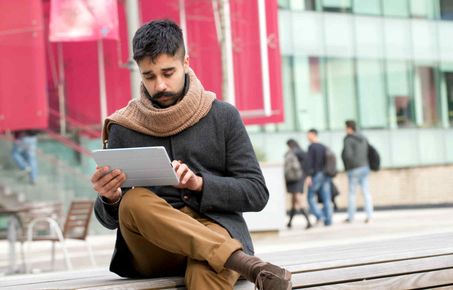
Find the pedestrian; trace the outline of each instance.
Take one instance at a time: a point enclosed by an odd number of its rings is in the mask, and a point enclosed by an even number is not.
[[[28,182],[33,185],[36,184],[38,172],[38,168],[36,152],[37,148],[37,131],[33,130],[19,130],[13,132],[14,139],[12,148],[11,152],[12,158],[21,171],[21,177],[28,176]]]
[[[365,223],[370,222],[373,214],[373,205],[371,193],[370,193],[368,177],[370,172],[368,157],[368,141],[365,136],[358,132],[357,133],[356,123],[353,119],[345,121],[346,131],[346,135],[344,139],[344,144],[342,154],[342,158],[348,178],[348,216],[345,222],[349,223],[354,221],[356,210],[356,198],[355,194],[357,185],[360,185],[364,198],[365,203],[364,207],[366,215]]]
[[[310,213],[314,214],[317,220],[317,223],[323,222],[325,226],[330,226],[332,222],[331,187],[331,177],[325,173],[327,147],[319,142],[318,137],[318,131],[315,129],[310,129],[307,134],[307,138],[310,144],[308,148],[307,159],[307,177],[306,182],[308,186],[308,191],[307,198],[308,200]],[[316,191],[320,192],[323,205],[322,211],[317,207]]]
[[[301,213],[306,219],[306,229],[311,228],[311,223],[308,214],[303,206],[302,195],[304,191],[304,182],[306,177],[303,169],[306,157],[306,153],[294,139],[289,139],[287,142],[288,150],[285,154],[284,162],[285,182],[287,191],[291,196],[291,208],[289,214],[289,220],[287,225],[288,229],[292,227],[292,220],[297,213]]]
[[[261,289],[291,289],[291,272],[253,256],[253,244],[241,212],[262,210],[268,201],[269,194],[252,146],[237,109],[228,103],[217,100],[214,93],[205,90],[194,72],[190,68],[180,27],[170,20],[157,20],[145,24],[138,29],[133,39],[133,54],[142,77],[140,97],[130,101],[128,105],[107,118],[103,130],[103,142],[109,148],[121,148],[147,146],[165,146],[180,182],[177,186],[164,186],[121,188],[127,176],[118,168],[97,167],[91,181],[94,189],[99,195],[95,205],[95,214],[99,221],[108,229],[118,229],[114,255],[109,269],[121,276],[150,278],[162,276],[183,275],[187,289],[232,289],[240,275],[257,285]]]

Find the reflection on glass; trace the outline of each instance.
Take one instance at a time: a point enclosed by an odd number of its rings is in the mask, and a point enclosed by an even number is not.
[[[278,8],[285,9],[290,9],[289,0],[278,0]]]
[[[451,72],[447,72],[446,74],[445,72],[445,77],[447,89],[448,110],[448,117],[450,125],[451,126],[453,127],[453,73]]]
[[[394,99],[394,103],[396,114],[396,118],[397,126],[400,127],[413,127],[414,125],[415,114],[414,113],[413,105],[409,96],[395,96]]]
[[[323,0],[322,3],[323,7],[323,11],[332,12],[336,12],[351,13],[352,11],[352,5],[351,0]]]
[[[433,127],[437,126],[439,121],[438,114],[437,106],[438,106],[436,89],[434,77],[434,72],[433,68],[421,66],[416,68],[416,70],[418,81],[418,90],[420,94],[423,110],[423,127]]]
[[[453,0],[440,0],[440,9],[441,19],[446,20],[453,20]]]

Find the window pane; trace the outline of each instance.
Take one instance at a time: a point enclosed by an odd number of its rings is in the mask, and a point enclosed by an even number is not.
[[[328,116],[330,129],[344,129],[344,121],[348,119],[357,119],[357,105],[354,84],[354,76],[353,63],[351,59],[326,59],[327,81],[327,90],[329,115]]]
[[[305,8],[305,1],[303,0],[292,0],[288,1],[290,2],[290,8],[293,10],[304,10]]]
[[[358,87],[359,103],[360,125],[364,128],[383,128],[387,126],[386,96],[385,91],[384,80],[380,62],[372,60],[357,60],[357,75]]]
[[[294,81],[293,68],[292,57],[282,57],[282,70],[283,88],[285,120],[283,124],[279,124],[277,128],[280,130],[295,130],[296,118],[296,110],[294,102]]]
[[[389,96],[391,108],[391,127],[413,127],[415,124],[415,108],[414,99],[410,87],[410,72],[408,66],[405,62],[392,61],[387,63],[387,91]]]
[[[290,8],[289,1],[290,0],[278,0],[278,7],[282,9],[288,9]]]
[[[409,13],[408,8],[409,4],[408,4],[407,0],[382,0],[383,7],[384,11],[384,16],[406,17],[409,17]]]
[[[435,18],[435,14],[434,7],[435,3],[431,0],[411,0],[410,2],[410,6],[411,16],[415,18],[426,18],[431,19]]]
[[[298,128],[304,131],[314,127],[322,130],[326,129],[326,114],[325,97],[323,93],[322,74],[322,63],[319,58],[296,57],[294,60],[294,79],[295,105],[292,110],[296,110],[298,122]]]
[[[366,1],[360,0],[354,0],[353,3],[353,12],[359,14],[380,15],[381,15],[380,0],[370,0]]]

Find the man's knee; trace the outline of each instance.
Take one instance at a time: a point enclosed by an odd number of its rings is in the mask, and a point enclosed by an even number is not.
[[[222,270],[220,273],[216,273],[206,262],[191,260],[187,266],[185,277],[185,283],[188,290],[224,290],[233,289],[236,282],[240,276],[237,272],[227,269]]]
[[[123,196],[119,206],[119,216],[124,217],[128,216],[132,213],[137,213],[141,208],[145,210],[149,210],[150,203],[144,201],[146,200],[155,199],[161,199],[155,193],[145,188],[138,187],[140,188],[134,188],[127,191]]]

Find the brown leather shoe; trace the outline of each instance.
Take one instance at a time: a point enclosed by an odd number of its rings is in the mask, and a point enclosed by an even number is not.
[[[255,282],[255,286],[260,290],[291,290],[292,288],[291,277],[291,273],[285,269],[269,263],[265,263],[264,265],[260,267],[261,269],[256,278]]]

